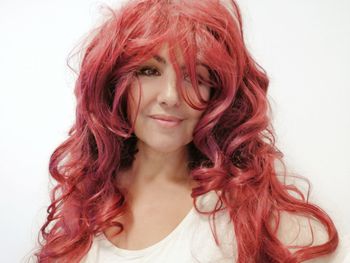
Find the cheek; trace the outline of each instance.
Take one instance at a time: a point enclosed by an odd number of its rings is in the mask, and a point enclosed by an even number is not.
[[[198,86],[200,94],[205,101],[208,101],[210,97],[210,88],[205,86]],[[200,102],[200,98],[198,97],[194,88],[189,88],[188,90],[188,94],[192,101],[199,104]]]
[[[134,107],[134,103],[132,99],[131,98],[130,91],[127,95],[127,116],[130,121],[131,121],[131,117],[132,117],[134,113],[133,114],[132,110]]]
[[[191,108],[191,114],[193,119],[195,120],[199,120],[201,117],[204,111],[204,110],[199,111]]]
[[[139,99],[139,90],[137,86],[133,85],[131,85],[128,91],[127,98],[127,115],[129,120],[132,121],[134,120],[136,114],[138,101]]]
[[[201,119],[204,112],[204,110],[199,111],[194,109],[189,106],[188,107],[188,111],[187,111],[189,118],[190,122],[187,124],[189,124],[189,128],[193,131],[197,125],[200,119]]]
[[[203,98],[207,101],[209,100],[210,96],[210,88],[206,86],[201,86],[200,85],[199,90]]]
[[[134,121],[136,117],[136,114],[141,115],[139,114],[145,113],[145,111],[149,106],[150,103],[155,99],[155,95],[152,91],[152,87],[154,87],[154,85],[140,83],[140,88],[137,83],[133,83],[130,88],[128,92],[127,99],[127,105],[128,117],[130,121]],[[139,105],[139,110],[138,107]],[[137,111],[138,108],[138,112]]]

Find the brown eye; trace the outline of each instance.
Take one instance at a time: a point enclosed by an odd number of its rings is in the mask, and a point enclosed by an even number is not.
[[[205,85],[206,83],[203,77],[199,75],[197,76],[198,84],[201,85]],[[185,73],[184,75],[184,79],[189,82],[191,82],[189,74]]]
[[[189,82],[191,82],[190,77],[186,72],[184,75],[183,75],[185,80]]]
[[[155,75],[159,76],[159,72],[156,68],[147,66],[145,67],[143,67],[137,71],[137,75],[151,76]]]

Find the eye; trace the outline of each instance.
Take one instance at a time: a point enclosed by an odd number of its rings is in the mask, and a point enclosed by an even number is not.
[[[201,85],[206,85],[207,81],[206,83],[205,79],[200,75],[197,76],[198,82],[198,84]],[[184,75],[184,79],[190,83],[191,82],[189,74],[185,73]]]
[[[155,75],[159,76],[160,75],[158,70],[156,69],[158,68],[147,66],[141,68],[135,73],[138,75],[150,76]]]
[[[190,82],[190,76],[186,73],[184,73],[183,76],[186,81]]]

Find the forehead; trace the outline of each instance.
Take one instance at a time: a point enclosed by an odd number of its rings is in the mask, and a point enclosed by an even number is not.
[[[151,59],[157,60],[156,61],[163,65],[166,65],[170,63],[169,52],[169,48],[167,43],[166,43],[159,49],[158,53],[153,55],[153,56]],[[181,69],[184,70],[185,68],[183,55],[180,48],[178,47],[177,46],[174,50],[175,54],[177,60],[180,65]],[[208,70],[209,70],[209,66],[202,62],[201,62],[199,58],[197,57],[195,62],[196,66],[203,67]]]
[[[161,47],[158,52],[158,54],[155,54],[153,58],[157,60],[159,62],[163,64],[167,64],[167,61],[170,61],[169,54],[169,45],[168,43],[164,43]],[[184,64],[184,60],[183,53],[181,49],[178,45],[175,45],[173,49],[175,56],[180,65]],[[196,58],[196,61],[198,61],[198,58]]]

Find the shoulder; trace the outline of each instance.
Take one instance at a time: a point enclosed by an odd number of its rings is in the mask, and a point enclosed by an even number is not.
[[[321,245],[327,242],[329,237],[327,232],[324,226],[318,221],[312,218],[309,218],[305,216],[291,213],[287,212],[282,212],[280,215],[280,222],[277,233],[277,236],[280,241],[287,246],[307,246],[311,245],[314,246]],[[320,257],[316,259],[305,261],[305,263],[326,263],[330,262],[337,263],[343,263],[345,259],[345,255],[344,250],[342,250],[339,245],[335,252],[325,256]],[[296,248],[290,248],[291,253],[299,249]]]

